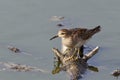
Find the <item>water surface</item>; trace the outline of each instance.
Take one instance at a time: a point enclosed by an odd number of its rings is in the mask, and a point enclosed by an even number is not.
[[[53,22],[49,21],[50,17],[53,16],[64,16],[65,18],[64,24],[69,27],[66,28],[79,27],[79,26],[83,27],[92,28],[98,25],[102,25],[102,31],[94,36],[87,44],[93,46],[98,46],[97,45],[101,47],[99,52],[91,59],[90,59],[88,63],[99,67],[100,71],[101,72],[95,73],[90,71],[86,72],[83,79],[81,80],[102,80],[100,79],[107,80],[114,80],[114,79],[111,75],[110,77],[110,72],[114,70],[115,69],[120,68],[120,60],[119,56],[120,56],[119,50],[120,44],[120,30],[119,32],[120,26],[119,28],[120,22],[120,4],[119,6],[120,1],[118,0],[80,0],[58,0],[60,1],[52,0],[0,0],[0,61],[5,62],[13,62],[23,64],[25,64],[38,67],[45,70],[49,71],[49,73],[31,72],[18,72],[4,71],[0,71],[0,79],[3,80],[57,80],[69,80],[68,76],[63,72],[59,73],[61,74],[53,75],[51,73],[52,68],[53,70],[53,54],[51,50],[53,46],[60,49],[60,39],[57,39],[53,41],[49,41],[49,37],[50,39],[60,28],[56,27],[57,22]],[[17,47],[26,52],[32,54],[32,56],[27,55],[23,54],[19,54],[15,55],[10,51],[7,48],[8,45],[12,45]]]

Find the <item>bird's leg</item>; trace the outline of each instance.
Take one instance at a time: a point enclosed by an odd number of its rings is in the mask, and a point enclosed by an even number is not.
[[[79,49],[77,48],[75,48],[73,53],[72,57],[75,57]]]
[[[78,52],[78,48],[72,48],[74,49],[70,48],[72,49],[66,49],[65,53],[64,57],[65,56],[63,60],[63,63],[72,59],[77,58],[77,56],[76,56]],[[68,56],[67,57],[67,55],[68,55]]]
[[[80,48],[79,46],[78,53],[81,58],[84,56],[83,51],[84,53],[84,48],[83,44]]]

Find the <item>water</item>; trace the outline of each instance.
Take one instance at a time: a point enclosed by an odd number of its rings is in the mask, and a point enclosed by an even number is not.
[[[25,64],[38,67],[45,70],[49,72],[50,73],[30,72],[24,72],[0,71],[0,79],[3,80],[34,80],[69,80],[68,76],[63,72],[59,73],[61,74],[53,75],[51,73],[52,68],[53,70],[53,54],[51,50],[53,46],[60,49],[60,41],[61,40],[57,39],[53,41],[49,41],[49,40],[53,35],[57,33],[58,27],[56,27],[56,22],[53,22],[49,21],[50,17],[53,16],[64,16],[65,20],[64,24],[65,24],[71,28],[74,26],[75,27],[81,26],[89,28],[96,27],[94,26],[101,25],[102,27],[102,31],[94,36],[91,40],[87,43],[88,45],[97,46],[97,45],[101,47],[99,53],[95,55],[92,59],[90,59],[88,63],[99,67],[100,71],[96,73],[90,71],[86,72],[83,79],[81,80],[102,80],[100,79],[108,80],[112,80],[116,79],[109,75],[115,69],[120,68],[120,60],[119,56],[120,56],[119,50],[120,44],[120,30],[119,32],[120,26],[119,28],[120,22],[120,4],[119,6],[120,1],[118,0],[80,0],[58,0],[48,0],[50,1],[44,0],[0,0],[0,61],[3,62],[12,62],[16,63]],[[7,48],[8,45],[12,45],[19,48],[24,51],[31,54],[33,55],[31,56],[23,54],[14,54],[10,51]]]

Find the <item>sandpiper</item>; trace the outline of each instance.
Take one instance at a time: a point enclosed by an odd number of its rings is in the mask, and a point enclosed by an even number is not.
[[[79,48],[87,42],[85,41],[88,41],[94,34],[98,33],[101,29],[101,27],[99,26],[96,27],[92,29],[82,28],[77,28],[67,29],[63,29],[59,30],[57,35],[56,35],[49,40],[51,40],[55,38],[60,37],[62,40],[62,52],[63,52],[68,48]]]

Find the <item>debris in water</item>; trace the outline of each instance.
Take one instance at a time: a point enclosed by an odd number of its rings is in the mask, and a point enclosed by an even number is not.
[[[27,55],[32,56],[32,54],[28,53],[25,52],[20,50],[19,48],[12,46],[8,46],[8,49],[15,53],[21,53]]]
[[[62,16],[53,16],[49,19],[52,21],[60,21],[64,19],[64,17]]]
[[[26,65],[18,64],[10,62],[0,62],[0,66],[1,64],[4,68],[1,70],[8,70],[9,69],[15,71],[24,72],[31,71],[35,71],[40,72],[47,73],[49,72],[39,68]]]
[[[20,49],[17,48],[12,46],[8,46],[8,49],[16,53],[20,53],[21,52]]]
[[[60,23],[58,24],[56,25],[60,27],[61,27],[65,26],[64,25]]]
[[[116,69],[118,70],[114,70],[111,74],[113,76],[118,78],[120,75],[120,69]]]

